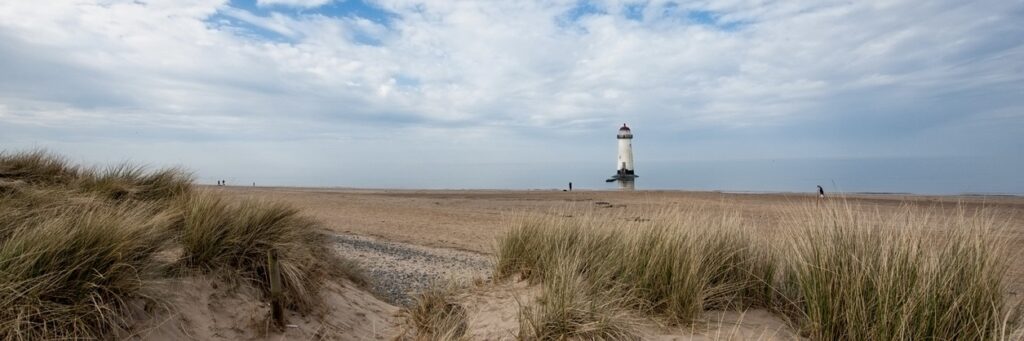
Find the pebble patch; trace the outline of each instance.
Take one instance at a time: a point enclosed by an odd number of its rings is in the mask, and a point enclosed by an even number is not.
[[[404,243],[387,241],[378,238],[341,234],[333,236],[336,248],[342,256],[357,262],[363,267],[369,278],[370,288],[388,302],[398,306],[407,306],[412,304],[414,295],[435,283],[449,280],[460,281],[470,281],[476,278],[489,278],[492,267],[490,258],[482,254],[466,251],[442,248],[436,248]]]

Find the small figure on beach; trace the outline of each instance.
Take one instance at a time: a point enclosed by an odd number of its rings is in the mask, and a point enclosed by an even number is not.
[[[824,199],[825,197],[825,193],[823,187],[819,185],[817,185],[817,190],[819,199]]]
[[[569,191],[572,191],[573,186],[572,182],[569,182],[568,187]]]

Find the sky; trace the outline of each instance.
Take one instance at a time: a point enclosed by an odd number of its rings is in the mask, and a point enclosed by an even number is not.
[[[1024,169],[1024,0],[976,1],[774,1],[768,0],[666,1],[204,0],[60,0],[44,1],[0,0],[0,150],[45,148],[89,164],[129,161],[156,166],[180,165],[195,171],[202,182],[229,177],[312,185],[345,185],[345,171],[382,174],[499,164],[584,164],[605,162],[614,173],[615,131],[625,122],[634,128],[638,173],[645,162],[708,162],[744,160],[899,159],[987,160],[976,166],[1011,174]],[[298,182],[286,180],[312,170],[322,175]]]

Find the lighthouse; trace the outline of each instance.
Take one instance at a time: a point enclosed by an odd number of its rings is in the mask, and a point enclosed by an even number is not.
[[[610,179],[608,179],[609,182],[617,180],[629,180],[635,178],[633,154],[632,147],[632,141],[633,135],[629,127],[624,123],[622,127],[618,130],[617,136],[618,148],[618,153],[616,167],[617,170],[615,175]]]

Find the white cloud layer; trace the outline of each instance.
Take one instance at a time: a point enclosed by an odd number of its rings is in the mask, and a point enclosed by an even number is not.
[[[256,0],[258,6],[268,6],[279,5],[299,7],[308,8],[313,8],[321,6],[331,2],[333,0]]]
[[[673,3],[600,0],[581,12],[576,1],[450,1],[382,0],[370,4],[391,13],[385,19],[316,12],[277,12],[274,5],[315,8],[328,0],[259,0],[260,12],[220,0],[80,1],[6,1],[0,4],[0,142],[91,140],[138,141],[140,131],[145,138],[173,140],[295,141],[389,141],[397,146],[439,143],[457,159],[488,159],[494,149],[524,158],[536,152],[533,146],[565,142],[550,151],[553,159],[570,150],[597,157],[602,149],[592,143],[604,140],[619,123],[629,121],[659,141],[648,140],[652,154],[684,153],[683,157],[724,157],[921,154],[968,153],[977,148],[962,143],[984,137],[994,141],[993,154],[1009,153],[1022,147],[1012,136],[1024,130],[1024,99],[1024,4],[1020,1],[734,1]],[[945,141],[938,132],[966,129],[961,140]]]

